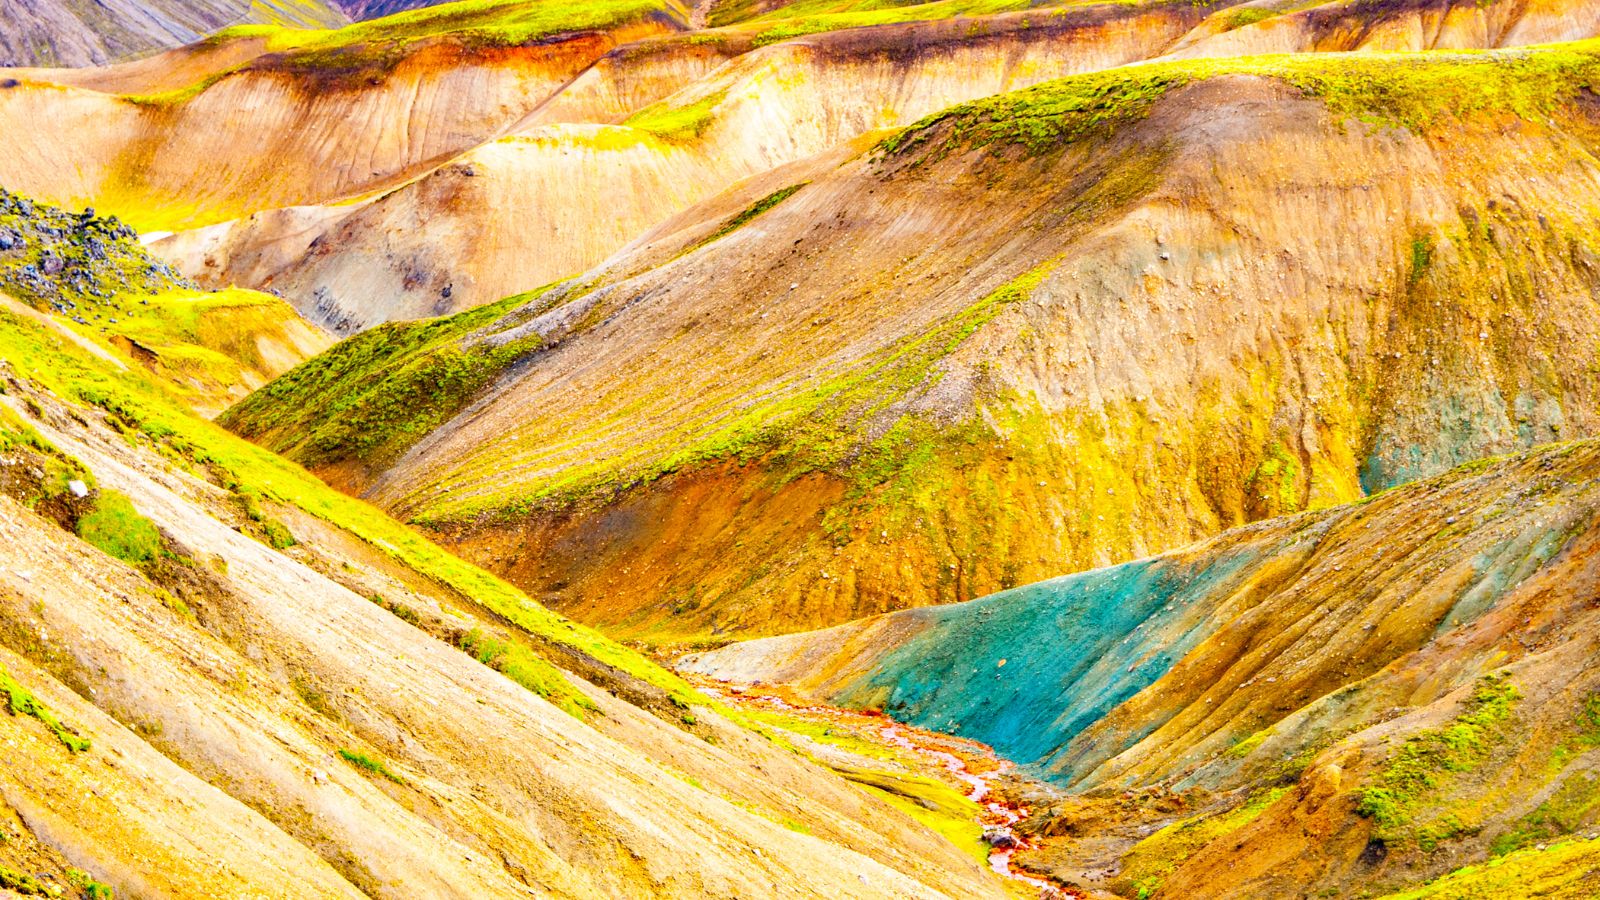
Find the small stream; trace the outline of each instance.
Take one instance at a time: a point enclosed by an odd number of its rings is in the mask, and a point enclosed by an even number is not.
[[[1015,824],[1028,816],[1028,808],[1010,805],[993,796],[995,782],[1016,768],[1011,761],[999,758],[991,748],[976,742],[909,726],[884,716],[824,706],[793,704],[778,696],[749,689],[726,690],[700,684],[702,690],[734,704],[756,704],[787,713],[818,718],[854,727],[869,734],[875,728],[882,742],[908,752],[943,770],[967,787],[966,797],[980,806],[979,823],[991,848],[988,859],[991,869],[1002,878],[1037,889],[1040,900],[1065,900],[1079,895],[1052,882],[1012,868],[1011,861],[1017,851],[1031,848],[1032,844],[1014,831]],[[958,746],[963,753],[951,752]]]

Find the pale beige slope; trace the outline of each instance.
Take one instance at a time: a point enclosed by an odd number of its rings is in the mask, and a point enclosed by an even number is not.
[[[0,573],[0,636],[179,765],[267,818],[367,896],[741,897],[895,897],[998,896],[996,883],[952,847],[878,803],[849,795],[845,783],[730,732],[722,749],[702,761],[668,724],[602,699],[608,720],[597,731],[332,579],[351,577],[353,559],[278,552],[239,533],[210,508],[227,497],[106,430],[78,424],[48,401],[50,423],[39,423],[49,439],[90,466],[103,488],[120,488],[190,558],[203,588],[186,616],[139,574],[8,501],[0,510],[6,566]],[[126,829],[129,838],[63,848],[134,885],[174,853],[166,809],[186,803],[181,782],[145,794],[148,823],[86,802],[78,827],[91,835]],[[43,808],[57,791],[132,791],[147,774],[137,757],[123,759],[130,771],[99,777],[98,761],[135,736],[94,720],[89,725],[109,740],[55,768],[12,772],[6,801],[18,809]],[[318,896],[317,865],[300,866],[280,887],[260,887],[273,856],[288,861],[306,850],[274,854],[267,838],[246,836],[234,845],[206,847],[244,883],[235,895]],[[386,761],[401,783],[363,773],[334,754],[337,749],[359,750]],[[710,791],[677,772],[726,767]],[[784,819],[813,824],[811,836],[775,823]],[[896,847],[874,849],[878,826]],[[191,884],[152,896],[191,896]]]
[[[999,18],[980,36],[958,21],[817,36],[758,49],[739,57],[664,101],[670,107],[710,106],[700,132],[654,135],[641,128],[544,123],[610,112],[635,98],[604,102],[585,97],[557,110],[565,91],[515,133],[465,153],[450,164],[322,227],[317,246],[268,275],[256,264],[261,244],[281,241],[276,221],[258,217],[211,229],[202,237],[178,235],[151,248],[206,284],[242,283],[279,291],[316,322],[347,332],[391,319],[436,315],[477,305],[578,273],[602,260],[654,225],[739,180],[848,142],[871,130],[904,124],[957,102],[1148,57],[1168,46],[1200,18],[1186,6],[1143,11],[1100,7],[1027,25],[1022,14]],[[590,71],[567,90],[588,91]]]
[[[182,92],[138,100],[39,80],[37,70],[0,93],[0,130],[10,136],[18,151],[0,159],[0,182],[12,190],[69,207],[91,206],[120,216],[143,230],[198,226],[273,207],[331,201],[394,184],[436,162],[496,136],[616,44],[666,30],[654,21],[506,50],[471,50],[449,40],[426,42],[409,50],[391,70],[283,69],[263,58],[210,84],[197,94]]]
[[[0,716],[0,738],[8,760],[0,769],[0,795],[34,837],[62,854],[70,864],[116,887],[120,897],[189,897],[197,884],[211,897],[358,898],[364,896],[320,858],[256,812],[174,763],[136,734],[42,670],[0,646],[0,666],[64,722],[92,742],[89,752],[72,753],[35,720],[24,716]],[[45,526],[8,498],[0,500],[0,532],[26,543]],[[29,568],[17,576],[25,587],[44,575]]]

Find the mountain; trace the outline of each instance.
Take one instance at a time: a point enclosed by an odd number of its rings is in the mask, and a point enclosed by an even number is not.
[[[207,316],[206,302],[126,241],[124,225],[4,196],[3,239],[65,261],[0,269],[8,287],[29,286],[44,300],[10,301],[0,313],[0,692],[9,713],[0,719],[9,764],[0,768],[0,889],[12,895],[177,897],[656,896],[673,897],[1005,897],[999,882],[955,846],[896,804],[859,790],[640,655],[551,613],[502,581],[449,555],[393,520],[189,412],[189,381],[171,365],[145,365],[141,350],[119,336],[167,328],[158,356],[178,353],[178,323]],[[248,351],[247,331],[234,325],[217,351]],[[892,788],[906,776],[889,771],[862,774]],[[150,289],[162,300],[147,312],[137,298]]]
[[[614,633],[665,641],[815,628],[898,608],[963,600],[1061,573],[1132,559],[1272,515],[1341,503],[1478,457],[1596,432],[1593,107],[1587,87],[1599,57],[1584,44],[1520,52],[1274,57],[1137,66],[1058,81],[948,110],[889,137],[860,141],[754,178],[666,223],[596,270],[550,289],[438,323],[391,326],[351,339],[228,411],[224,423],[395,512],[560,609]]]
[[[1262,33],[1251,48],[1299,51],[1507,46],[1597,33],[1596,9],[1585,3],[1551,8],[1505,4],[1327,5],[1259,19],[1220,4],[1158,3],[1073,5],[1041,12],[929,4],[808,16],[800,6],[784,7],[721,29],[629,44],[611,51],[498,139],[470,151],[427,176],[354,208],[264,213],[171,238],[156,249],[205,284],[269,285],[300,298],[307,315],[344,333],[391,319],[443,314],[498,299],[592,267],[655,224],[745,178],[826,150],[874,129],[903,126],[949,105],[1067,75],[1165,55],[1216,56],[1237,54],[1242,35]]]
[[[674,30],[681,15],[674,7],[649,0],[612,5],[469,0],[321,32],[266,26],[240,26],[156,58],[95,70],[17,70],[0,89],[0,121],[24,151],[0,164],[0,185],[68,208],[89,206],[118,216],[143,232],[204,225],[267,208],[344,201],[400,183],[496,135],[618,43]]]
[[[194,42],[219,28],[244,23],[260,23],[312,28],[337,26],[348,21],[338,8],[321,0],[102,0],[90,4],[64,0],[20,0],[8,4],[6,18],[0,22],[0,67],[25,66],[93,66]]]
[[[1600,510],[1600,442],[1585,440],[1477,462],[1353,505],[1261,522],[1172,553],[1034,584],[962,604],[898,612],[825,630],[736,644],[693,658],[688,668],[736,681],[784,682],[832,703],[881,708],[892,716],[987,742],[1074,796],[1032,820],[1033,831],[1064,842],[1023,861],[1129,897],[1379,896],[1476,864],[1408,897],[1592,896],[1600,866],[1599,815],[1593,768],[1600,755],[1600,677],[1593,668]],[[1098,879],[1079,870],[1093,837],[1153,815],[1155,824],[1121,840],[1115,877]]]

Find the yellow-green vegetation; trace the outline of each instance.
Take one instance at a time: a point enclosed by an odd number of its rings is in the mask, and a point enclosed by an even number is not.
[[[805,186],[807,182],[784,187],[767,195],[731,218],[711,234],[696,245],[694,249],[717,240],[737,230],[757,217],[778,205]]]
[[[683,6],[669,0],[460,0],[403,12],[334,29],[297,29],[266,25],[245,25],[224,29],[207,40],[214,44],[237,39],[264,39],[269,55],[240,67],[274,67],[295,69],[317,74],[340,75],[390,68],[402,58],[410,44],[444,36],[469,47],[508,47],[532,43],[558,34],[611,29],[652,17],[680,24],[688,19]],[[139,98],[145,102],[178,102],[197,92],[193,86],[153,97]],[[223,76],[213,74],[203,88]]]
[[[1566,836],[1591,823],[1600,815],[1600,779],[1585,767],[1577,767],[1560,780],[1559,786],[1534,809],[1492,840],[1490,850],[1492,855],[1499,856],[1537,843]],[[1551,769],[1558,772],[1578,756],[1600,746],[1600,694],[1590,694],[1583,699],[1575,719],[1573,732],[1552,750]]]
[[[38,701],[34,695],[14,679],[4,667],[0,665],[0,691],[5,695],[8,713],[13,716],[29,716],[41,722],[63,746],[74,753],[90,750],[91,743],[88,739],[80,737],[75,730],[65,724],[48,708]]]
[[[112,900],[115,892],[107,885],[94,879],[90,874],[82,870],[73,868],[67,870],[67,876],[70,883],[81,891],[86,900]]]
[[[785,481],[816,471],[833,471],[849,478],[858,495],[930,458],[933,442],[971,443],[972,435],[961,428],[939,427],[898,414],[893,425],[868,442],[858,425],[869,422],[918,389],[929,387],[939,379],[937,364],[1010,304],[1024,300],[1054,264],[1047,263],[1010,281],[966,309],[925,332],[904,339],[851,370],[830,375],[809,387],[751,406],[709,431],[695,427],[634,451],[632,458],[602,459],[566,470],[557,478],[532,488],[511,483],[504,492],[478,494],[467,500],[438,504],[418,521],[438,523],[489,513],[515,519],[544,504],[563,505],[581,497],[626,490],[672,473],[731,458],[749,462],[761,457]]]
[[[1032,0],[936,0],[924,3],[897,3],[892,0],[802,0],[751,19],[752,23],[773,23],[755,36],[753,43],[758,47],[805,35],[853,28],[945,19],[960,16],[982,16],[1023,10],[1043,5]]]
[[[0,190],[0,290],[35,308],[61,314],[88,338],[120,351],[182,389],[190,402],[205,406],[245,381],[245,370],[269,368],[256,338],[285,334],[285,328],[298,325],[299,317],[285,301],[267,294],[238,288],[206,293],[190,285],[165,264],[144,251],[132,230],[115,219],[69,212]]]
[[[1229,10],[1222,14],[1221,21],[1225,30],[1233,30],[1255,24],[1279,16],[1279,11],[1260,7],[1247,7]]]
[[[406,784],[405,780],[400,776],[392,771],[384,761],[363,751],[341,748],[336,752],[340,757],[362,771],[383,777],[397,784]]]
[[[35,322],[0,311],[0,359],[9,362],[17,373],[66,400],[99,407],[131,438],[150,442],[173,458],[222,481],[230,490],[250,489],[266,500],[293,506],[342,528],[412,569],[527,632],[583,653],[624,673],[662,688],[682,706],[709,702],[677,676],[594,631],[556,615],[500,579],[453,556],[370,505],[333,490],[296,465],[189,413],[167,388],[141,372],[117,370]],[[579,704],[580,693],[552,670],[547,683],[558,686],[560,705]]]
[[[27,896],[50,896],[51,893],[44,884],[32,876],[15,870],[5,866],[0,866],[0,889],[6,889]]]
[[[1356,812],[1375,821],[1378,838],[1391,842],[1414,838],[1422,849],[1430,850],[1440,842],[1460,832],[1462,824],[1449,814],[1434,822],[1415,823],[1418,812],[1455,774],[1470,771],[1486,761],[1510,717],[1519,693],[1504,674],[1483,676],[1453,722],[1443,728],[1416,733],[1390,755],[1383,767],[1360,792]]]
[[[521,645],[497,639],[475,628],[461,638],[462,648],[482,663],[501,672],[514,681],[536,694],[554,703],[570,714],[581,719],[589,714],[601,712],[599,707],[586,697],[573,691],[562,675],[548,664]]]
[[[1156,892],[1162,883],[1179,865],[1211,842],[1237,831],[1250,823],[1287,792],[1288,788],[1279,787],[1256,793],[1243,804],[1225,812],[1199,815],[1168,825],[1136,844],[1123,859],[1123,868],[1117,883],[1121,889],[1143,900]]]
[[[1461,118],[1482,114],[1505,114],[1542,121],[1589,86],[1600,82],[1600,43],[1587,41],[1528,50],[1431,53],[1273,55],[1232,59],[1178,61],[1115,69],[1057,80],[947,109],[929,116],[881,142],[878,149],[887,156],[922,151],[924,159],[937,158],[961,148],[991,145],[1020,147],[1031,153],[1044,153],[1093,133],[1105,132],[1144,118],[1154,103],[1174,87],[1223,75],[1248,75],[1279,80],[1324,103],[1333,114],[1377,126],[1424,130],[1445,118]]]
[[[714,109],[726,98],[726,91],[718,91],[689,104],[674,106],[664,100],[646,107],[630,117],[623,124],[653,134],[666,140],[681,141],[699,137],[711,123]]]
[[[1271,733],[1271,729],[1264,729],[1250,735],[1234,744],[1225,752],[1228,757],[1234,759],[1243,759],[1260,746]]]
[[[214,385],[216,391],[243,383],[243,369],[265,369],[270,364],[262,356],[257,337],[282,334],[285,326],[298,321],[298,315],[288,303],[270,294],[236,288],[210,292],[186,288],[176,288],[153,294],[121,293],[89,320],[97,328],[84,330],[87,335],[109,340],[124,339],[121,349],[171,382]]]
[[[282,550],[294,546],[297,542],[291,532],[281,523],[268,514],[262,506],[259,493],[250,487],[240,487],[233,494],[234,501],[260,539],[275,549]]]
[[[137,511],[127,496],[115,490],[104,490],[99,493],[93,510],[78,520],[77,527],[79,536],[109,555],[133,565],[142,565],[152,562],[161,554],[163,547],[160,532],[152,522]]]
[[[1482,864],[1465,867],[1418,888],[1385,896],[1382,900],[1507,900],[1511,898],[1542,898],[1546,900],[1589,900],[1595,896],[1595,873],[1600,870],[1600,841],[1584,840],[1569,840],[1539,848],[1529,848],[1492,859]]]
[[[71,481],[80,481],[91,491],[96,484],[91,472],[78,460],[65,454],[44,438],[30,425],[8,407],[0,404],[0,454],[22,449],[36,453],[42,474],[37,483],[26,488],[16,483],[9,486],[13,499],[35,509],[42,502],[67,495]]]
[[[457,413],[477,391],[523,355],[538,349],[542,343],[537,334],[497,345],[468,343],[468,337],[493,325],[507,313],[536,299],[546,288],[445,318],[384,324],[348,339],[280,377],[222,415],[218,421],[236,432],[311,466],[353,460],[376,467],[394,461],[419,439]]]

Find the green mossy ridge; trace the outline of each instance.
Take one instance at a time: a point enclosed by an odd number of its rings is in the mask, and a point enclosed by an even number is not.
[[[758,47],[812,34],[864,27],[946,19],[962,16],[984,16],[1026,10],[1038,5],[1031,0],[937,0],[925,3],[899,3],[874,0],[852,3],[801,1],[749,20],[753,23],[775,23],[755,36],[753,45]]]
[[[1600,866],[1600,840],[1567,840],[1539,849],[1529,848],[1491,859],[1481,864],[1466,866],[1421,887],[1384,896],[1382,900],[1498,900],[1505,898],[1542,897],[1592,897],[1583,882]]]
[[[958,149],[985,146],[1017,146],[1033,154],[1045,153],[1097,131],[1111,130],[1143,118],[1167,91],[1190,83],[1226,75],[1258,76],[1279,80],[1322,102],[1334,115],[1378,126],[1423,131],[1444,119],[1499,113],[1542,121],[1582,91],[1600,83],[1600,41],[1509,51],[1274,55],[1228,59],[1187,60],[1120,68],[1047,82],[1026,89],[956,106],[929,116],[879,143],[877,150],[888,157],[916,152],[936,158]]]
[[[855,426],[870,422],[938,377],[935,365],[1012,303],[1025,299],[1054,266],[1053,260],[1008,282],[962,312],[922,334],[904,339],[855,370],[826,377],[813,387],[741,410],[732,419],[706,433],[670,435],[652,449],[661,455],[629,469],[626,464],[604,458],[571,471],[521,497],[478,497],[433,516],[418,516],[419,523],[438,525],[488,514],[512,521],[546,505],[567,506],[583,497],[624,492],[674,472],[726,460],[749,462],[761,459],[785,482],[818,471],[831,471],[849,478],[859,493],[882,482],[920,456],[918,449],[924,442],[942,440],[942,429],[899,416],[881,439],[866,443]]]
[[[114,893],[113,889],[107,885],[94,879],[90,874],[80,869],[73,868],[67,870],[67,876],[70,883],[82,892],[85,900],[112,900]]]
[[[668,141],[686,141],[699,137],[712,122],[714,109],[726,99],[727,91],[719,91],[691,103],[680,106],[672,106],[665,100],[644,108],[627,119],[623,124],[655,135]]]
[[[155,524],[138,512],[128,497],[120,492],[110,489],[101,491],[91,512],[78,520],[77,527],[79,536],[105,553],[132,565],[142,565],[155,561],[163,550],[161,535]]]
[[[1279,16],[1280,11],[1258,7],[1248,7],[1231,10],[1223,14],[1221,20],[1224,30],[1230,31],[1249,26]]]
[[[395,783],[403,785],[407,783],[401,776],[391,770],[385,762],[363,751],[341,748],[337,750],[337,755],[357,768],[370,774],[378,775]]]
[[[1235,832],[1252,822],[1289,790],[1286,786],[1257,792],[1239,806],[1221,813],[1199,815],[1168,825],[1136,844],[1125,856],[1116,883],[1119,888],[1139,898],[1147,898],[1159,890],[1161,883],[1185,861],[1213,841]]]
[[[1390,756],[1385,765],[1358,794],[1357,814],[1374,820],[1377,836],[1389,843],[1412,838],[1426,851],[1459,831],[1461,825],[1450,816],[1433,823],[1417,823],[1413,820],[1421,807],[1453,774],[1471,771],[1483,763],[1488,757],[1520,694],[1504,674],[1481,677],[1462,711],[1448,727],[1414,734]]]
[[[349,338],[271,382],[222,414],[216,421],[239,434],[313,467],[353,460],[378,468],[400,457],[410,446],[460,411],[477,391],[526,353],[538,349],[543,342],[535,335],[498,346],[470,345],[466,338],[540,296],[546,288],[445,318],[388,323]]]
[[[550,701],[580,720],[591,714],[601,713],[599,706],[582,694],[575,694],[559,670],[521,645],[499,640],[474,628],[461,638],[461,647],[480,662],[499,671],[525,688]]]
[[[559,616],[491,574],[448,553],[374,507],[334,490],[293,464],[188,412],[166,387],[138,372],[117,370],[30,320],[0,311],[0,360],[8,361],[21,377],[31,379],[60,398],[102,408],[131,436],[151,442],[178,460],[228,479],[234,489],[249,488],[265,499],[292,506],[350,532],[408,567],[471,600],[524,631],[574,649],[631,676],[664,689],[678,704],[716,706],[676,675],[592,630]],[[558,693],[559,705],[580,703],[581,693],[569,684]]]
[[[777,206],[807,185],[809,181],[784,187],[767,195],[729,219],[714,232],[696,244],[691,250],[712,243],[744,226],[757,217]]]
[[[1600,778],[1580,767],[1571,771],[1556,790],[1534,809],[1492,840],[1490,850],[1491,856],[1502,856],[1535,844],[1568,836],[1595,819],[1600,812]],[[1600,693],[1588,694],[1582,701],[1572,724],[1572,732],[1552,750],[1549,771],[1557,777],[1577,757],[1600,746]]]
[[[51,710],[38,701],[35,696],[14,679],[5,667],[0,666],[0,691],[6,695],[8,713],[13,716],[22,715],[30,716],[45,725],[60,743],[74,753],[87,751],[92,746],[88,739],[80,737],[74,730],[60,721]]]

